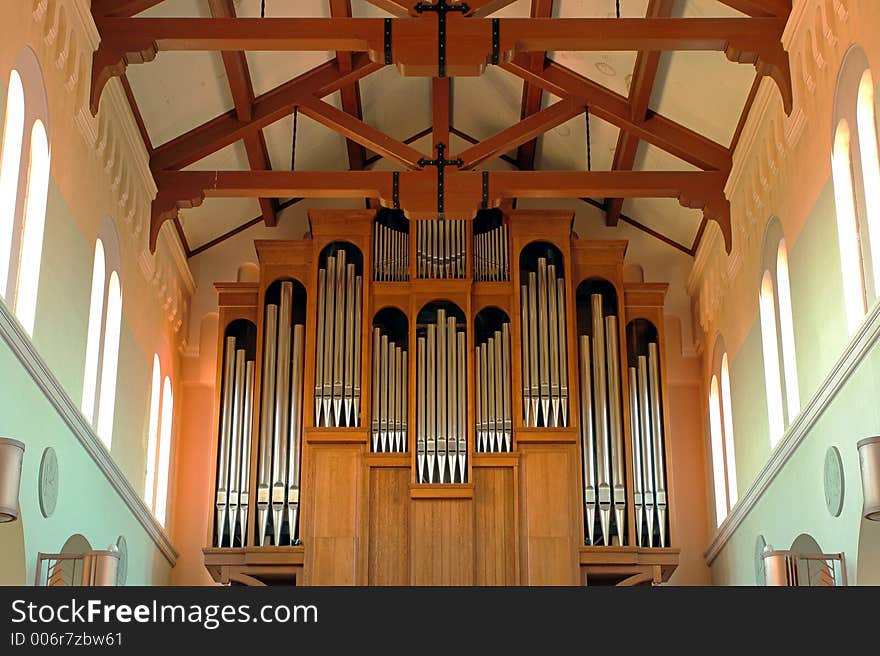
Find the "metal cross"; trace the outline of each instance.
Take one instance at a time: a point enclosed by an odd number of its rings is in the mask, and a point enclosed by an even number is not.
[[[444,157],[446,146],[442,143],[437,144],[437,157],[433,159],[420,158],[417,163],[421,167],[433,166],[437,168],[438,172],[438,218],[442,220],[444,212],[444,198],[445,194],[444,187],[445,167],[452,166],[462,167],[464,163],[461,157],[452,160],[448,160]]]
[[[450,12],[460,12],[463,14],[469,13],[470,9],[469,4],[462,2],[448,5],[447,0],[437,0],[433,3],[419,2],[414,6],[414,10],[420,15],[424,12],[431,11],[438,13],[438,77],[442,78],[446,77],[446,14]]]

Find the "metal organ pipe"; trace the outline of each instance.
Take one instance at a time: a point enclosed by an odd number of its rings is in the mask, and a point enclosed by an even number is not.
[[[378,222],[375,223],[373,250],[373,281],[385,282],[406,281],[408,277],[409,267],[409,232],[395,229]]]
[[[272,508],[274,535],[274,545],[280,544],[280,540],[286,497],[286,474],[289,422],[290,396],[292,292],[292,283],[284,281],[281,285],[281,294],[278,317],[278,337],[275,394],[275,428],[272,453]]]
[[[579,335],[579,350],[581,398],[581,432],[585,488],[584,495],[586,522],[585,541],[595,545],[599,538],[595,529],[595,517],[598,512],[602,543],[607,546],[613,544],[615,535],[619,544],[625,544],[626,518],[626,476],[622,418],[618,329],[618,318],[611,313],[607,316],[602,294],[593,292],[589,297],[591,322],[590,327],[591,335]]]
[[[648,346],[648,356],[649,384],[651,408],[651,421],[653,429],[653,463],[655,487],[655,499],[657,507],[660,543],[661,548],[666,546],[666,509],[667,505],[666,492],[663,423],[661,407],[658,345],[652,341]]]
[[[408,374],[406,352],[403,346],[397,344],[378,326],[373,326],[372,407],[372,443],[374,452],[405,452],[407,448],[407,434],[406,389]]]
[[[445,309],[439,308],[436,315],[436,322],[425,324],[425,335],[417,337],[418,365],[416,374],[417,404],[417,480],[421,483],[464,483],[467,477],[466,396],[466,338],[463,325],[459,324],[454,316],[447,317]]]
[[[637,360],[638,378],[638,391],[642,454],[642,475],[644,483],[644,501],[647,525],[647,546],[653,546],[653,531],[655,512],[654,475],[652,443],[654,438],[650,413],[650,406],[648,386],[648,369],[646,356],[639,355]]]
[[[491,337],[476,347],[476,380],[477,414],[476,418],[477,450],[483,452],[507,452],[511,450],[512,434],[512,420],[510,398],[510,341],[509,322],[503,322]]]
[[[568,425],[568,394],[566,314],[564,278],[557,273],[556,265],[548,265],[546,257],[537,258],[536,271],[529,271],[521,291],[521,304],[523,375],[523,412],[525,425],[529,427],[563,427]]]
[[[325,265],[318,273],[318,293],[316,342],[315,427],[351,427],[360,425],[360,417],[363,278],[356,273],[356,264],[346,262],[346,250],[340,249],[333,255],[327,257]]]
[[[644,511],[642,465],[642,437],[639,407],[638,374],[637,368],[630,365],[629,370],[628,386],[630,406],[630,429],[632,440],[633,477],[636,535],[637,545],[643,545],[643,533]]]
[[[495,282],[509,280],[508,227],[503,224],[487,231],[474,236],[474,269],[473,276],[475,281]]]
[[[466,277],[466,241],[465,232],[468,222],[459,220],[434,220],[420,220],[416,222],[416,243],[417,277],[428,279],[461,279]]]
[[[226,338],[226,344],[223,368],[221,416],[219,448],[219,456],[216,497],[216,516],[217,546],[223,546],[223,539],[227,523],[226,521],[229,508],[229,457],[233,415],[235,363],[235,349],[236,341],[235,337],[231,336]]]
[[[274,407],[276,372],[277,328],[277,315],[278,305],[269,303],[265,309],[265,320],[263,362],[262,396],[258,493],[257,500],[260,542],[261,547],[264,543],[267,531],[270,500],[272,451],[274,438]]]

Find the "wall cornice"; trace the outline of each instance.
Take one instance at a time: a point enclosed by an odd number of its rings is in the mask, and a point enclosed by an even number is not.
[[[32,342],[4,302],[0,301],[0,335],[9,346],[31,378],[88,454],[138,522],[144,529],[170,564],[174,566],[179,555],[164,529],[155,518],[127,479],[106,448],[73,401],[36,350]]]

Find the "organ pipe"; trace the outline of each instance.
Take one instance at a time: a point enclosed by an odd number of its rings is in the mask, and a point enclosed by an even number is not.
[[[373,246],[374,250],[373,265],[373,280],[383,282],[407,281],[409,273],[409,233],[389,227],[377,222],[375,225]]]
[[[417,277],[424,279],[462,279],[466,277],[466,229],[468,221],[435,220],[421,220],[416,222],[416,249]]]
[[[626,481],[623,440],[619,359],[618,318],[612,314],[607,314],[602,294],[592,293],[589,297],[591,335],[579,335],[579,350],[581,401],[581,432],[585,488],[584,495],[586,525],[585,540],[591,544],[597,544],[600,536],[596,532],[595,517],[598,513],[602,544],[625,544],[626,508]]]
[[[477,450],[483,452],[506,452],[511,450],[512,436],[512,420],[510,400],[510,341],[509,322],[503,322],[488,338],[476,347],[475,356],[477,412],[476,419]]]
[[[302,438],[302,418],[305,328],[303,324],[293,322],[294,282],[282,281],[279,286],[279,303],[266,304],[263,355],[262,398],[257,500],[258,538],[261,547],[270,540],[273,545],[294,544],[297,539],[299,504],[300,459]],[[287,538],[283,537],[286,524]]]
[[[475,281],[482,281],[493,282],[509,280],[508,225],[501,225],[482,233],[474,236],[474,269],[473,276]]]
[[[218,463],[216,486],[216,523],[215,547],[233,546],[237,535],[241,544],[245,544],[249,495],[250,453],[251,435],[253,420],[253,391],[254,363],[235,335],[228,335],[225,340],[221,378],[221,402]]]
[[[315,402],[315,427],[351,427],[360,425],[360,394],[362,303],[363,276],[357,275],[355,264],[346,262],[346,251],[341,249],[336,254],[327,257],[325,265],[318,273],[318,290]]]
[[[408,380],[407,354],[403,344],[397,344],[378,326],[373,327],[372,399],[373,397],[371,420],[372,448],[373,452],[403,452],[407,451],[408,421],[406,397]]]
[[[462,483],[467,481],[466,390],[466,338],[463,327],[454,316],[448,316],[443,308],[436,310],[436,320],[424,325],[424,335],[417,336],[417,345],[419,365],[417,369],[417,413],[418,421],[416,441],[417,447],[417,480],[421,483]]]
[[[525,425],[531,427],[563,427],[568,425],[568,403],[566,325],[564,294],[564,279],[553,264],[548,265],[545,257],[537,258],[536,271],[529,271],[521,292],[523,399]]]

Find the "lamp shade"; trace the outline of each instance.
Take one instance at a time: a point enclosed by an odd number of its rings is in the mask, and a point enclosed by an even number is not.
[[[22,463],[25,446],[22,442],[7,438],[0,438],[0,523],[10,522],[16,520],[19,514],[19,493]]]
[[[880,435],[861,440],[857,444],[859,455],[863,494],[863,518],[873,521],[880,521]]]

